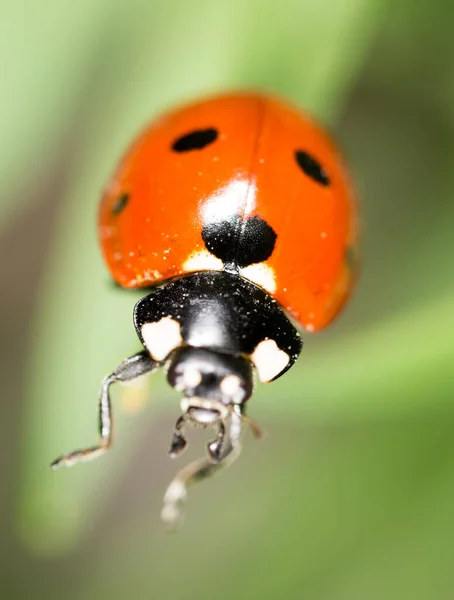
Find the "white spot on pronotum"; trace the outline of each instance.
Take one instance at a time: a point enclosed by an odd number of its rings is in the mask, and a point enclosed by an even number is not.
[[[196,252],[192,253],[184,263],[183,266],[183,270],[187,272],[198,271],[215,270],[219,271],[223,269],[223,264],[222,260],[216,257],[207,250],[203,250]]]
[[[267,382],[271,380],[284,370],[290,359],[289,355],[280,349],[279,348],[274,340],[269,339],[260,342],[252,354],[251,358],[257,369],[260,381]]]
[[[239,389],[241,384],[240,378],[237,376],[232,374],[225,377],[221,380],[220,384],[220,388],[223,393],[227,396],[231,398],[235,396]]]
[[[277,289],[276,280],[274,269],[265,263],[256,263],[248,266],[240,270],[241,275],[260,286],[270,293],[274,293]]]
[[[321,235],[320,233],[322,239],[326,239],[327,237],[327,232],[323,231],[322,233],[321,231]]]
[[[313,332],[314,330],[314,325],[312,323],[308,323],[304,325],[305,330],[309,332]]]
[[[141,331],[145,346],[154,360],[162,361],[168,356],[171,351],[181,345],[182,341],[181,331],[179,323],[170,317],[162,317],[159,322],[149,323],[145,323],[142,327]]]

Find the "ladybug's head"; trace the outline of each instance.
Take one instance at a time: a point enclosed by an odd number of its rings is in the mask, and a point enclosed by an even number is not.
[[[187,346],[179,348],[172,353],[167,374],[167,378],[171,386],[184,394],[181,401],[182,415],[177,422],[170,450],[172,457],[180,454],[188,444],[181,431],[186,423],[201,427],[214,426],[219,430],[216,439],[208,444],[208,449],[211,459],[216,462],[221,460],[224,452],[229,450],[225,442],[226,432],[226,424],[233,413],[242,416],[245,401],[251,396],[253,388],[252,365],[245,357],[212,351],[208,349]]]

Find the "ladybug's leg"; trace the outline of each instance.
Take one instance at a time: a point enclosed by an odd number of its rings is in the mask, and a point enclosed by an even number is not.
[[[130,381],[139,377],[156,369],[160,365],[156,361],[152,359],[147,351],[142,351],[124,360],[110,375],[105,377],[102,383],[99,401],[99,421],[100,443],[96,446],[76,451],[63,455],[57,459],[51,464],[51,468],[54,470],[64,465],[71,466],[77,462],[89,460],[93,459],[107,451],[112,446],[112,411],[109,390],[112,383]]]
[[[219,470],[232,464],[239,456],[241,452],[240,436],[243,418],[241,412],[234,411],[231,415],[229,433],[226,437],[226,448],[221,458],[216,462],[209,458],[205,458],[192,462],[180,471],[171,483],[167,489],[164,496],[164,505],[161,514],[161,519],[169,530],[174,530],[181,520],[183,506],[187,498],[187,490],[190,485],[213,475]]]
[[[169,452],[169,457],[174,458],[181,454],[187,447],[187,441],[182,432],[188,418],[187,412],[179,417],[175,425],[174,432],[172,437],[171,446]]]
[[[218,421],[218,432],[216,438],[208,443],[208,452],[212,461],[215,462],[219,462],[224,458],[223,446],[226,435],[225,429],[225,425],[223,421]]]

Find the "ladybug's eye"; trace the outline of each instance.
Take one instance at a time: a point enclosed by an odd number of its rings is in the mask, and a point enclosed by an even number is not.
[[[123,211],[127,204],[129,200],[129,195],[125,193],[125,194],[120,195],[116,200],[112,208],[112,212],[114,215],[118,215]]]
[[[325,170],[316,159],[311,156],[306,152],[298,149],[295,153],[295,158],[298,165],[305,174],[316,182],[324,186],[328,186],[330,184],[330,180]]]
[[[206,129],[196,130],[186,134],[176,139],[172,145],[172,150],[180,153],[195,150],[199,150],[204,148],[215,141],[218,135],[218,131],[213,128],[208,128]]]

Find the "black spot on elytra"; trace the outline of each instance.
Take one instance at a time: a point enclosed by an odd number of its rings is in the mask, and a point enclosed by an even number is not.
[[[330,182],[328,175],[320,163],[313,157],[306,152],[298,149],[295,153],[295,158],[298,165],[305,174],[316,182],[324,186],[328,186]]]
[[[112,213],[115,215],[119,215],[124,209],[127,205],[129,200],[129,195],[125,193],[125,194],[120,195],[116,200],[112,208]]]
[[[205,245],[210,252],[227,264],[242,268],[252,264],[259,263],[269,258],[273,252],[277,235],[269,224],[258,216],[254,216],[244,220],[238,215],[234,216],[224,221],[209,223],[204,226],[202,236]]]
[[[179,137],[172,145],[172,150],[179,153],[202,149],[214,142],[217,138],[218,134],[217,130],[213,128],[208,128],[206,129],[196,130]]]

